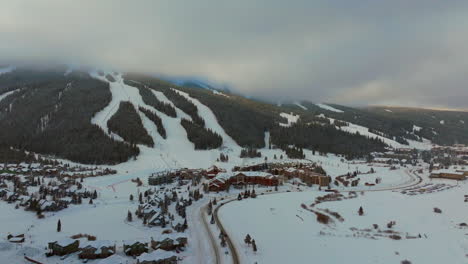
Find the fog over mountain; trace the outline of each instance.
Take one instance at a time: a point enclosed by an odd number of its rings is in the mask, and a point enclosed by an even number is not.
[[[452,0],[444,1],[428,0],[402,1],[292,1],[267,0],[261,1],[210,1],[206,0],[194,1],[28,1],[4,1],[0,10],[0,64],[19,61],[28,62],[48,61],[111,66],[121,70],[139,71],[172,76],[198,76],[226,85],[241,93],[272,100],[312,100],[356,105],[377,104],[467,109],[466,99],[468,95],[466,70],[468,65],[467,38],[468,2]]]

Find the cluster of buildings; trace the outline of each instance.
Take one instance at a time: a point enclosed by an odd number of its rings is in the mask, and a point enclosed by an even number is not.
[[[266,186],[279,186],[279,180],[278,176],[273,175],[267,172],[256,171],[252,171],[246,172],[239,171],[237,172],[225,172],[219,173],[210,180],[208,184],[208,190],[214,192],[225,191],[232,185],[237,187],[247,185],[249,184],[254,185],[256,184]]]
[[[456,180],[464,180],[468,178],[468,171],[460,170],[453,170],[443,169],[441,170],[436,170],[431,172],[430,178],[440,178]]]
[[[33,176],[57,177],[80,178],[92,177],[116,174],[118,171],[111,169],[107,168],[103,168],[80,166],[70,166],[66,164],[54,164],[32,163],[21,163],[17,164],[4,164],[1,170],[4,171],[3,174],[13,174],[17,175],[19,174]]]
[[[215,167],[210,168],[210,173],[206,175],[210,180],[208,184],[208,190],[213,192],[226,191],[232,186],[237,187],[247,185],[278,186],[284,181],[296,178],[308,186],[316,185],[323,186],[329,186],[331,181],[331,177],[325,175],[325,172],[315,164],[289,163],[272,163],[270,164],[264,163],[240,167],[235,167],[232,172],[226,172]]]
[[[67,177],[38,177],[26,175],[18,175],[9,173],[5,173],[0,176],[0,200],[10,203],[15,203],[18,208],[23,206],[26,210],[38,212],[39,216],[42,212],[53,211],[59,211],[65,209],[71,204],[81,204],[83,199],[97,199],[97,191],[89,191],[82,186],[79,180]]]
[[[123,253],[127,256],[132,257],[136,259],[136,264],[177,264],[178,258],[174,251],[183,251],[188,242],[187,237],[163,237],[158,241],[153,239],[149,242],[132,240],[123,242]],[[117,252],[117,247],[115,242],[105,240],[89,241],[84,241],[77,239],[68,238],[61,240],[48,243],[48,249],[47,256],[65,256],[71,254],[76,253],[80,259],[86,260],[103,259],[102,263],[135,263],[116,254]]]

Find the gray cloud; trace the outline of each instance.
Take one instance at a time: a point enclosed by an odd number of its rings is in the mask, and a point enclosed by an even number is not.
[[[29,1],[18,0],[2,3],[0,10],[0,58],[6,60],[71,62],[115,67],[122,70],[141,71],[168,75],[201,76],[230,85],[240,92],[273,100],[292,100],[303,99],[350,104],[387,104],[467,108],[468,89],[466,89],[468,56],[466,45],[468,38],[468,2],[455,0],[375,1],[368,0],[350,1],[305,0],[287,1],[272,0],[256,1],[249,0],[227,1],[204,0],[190,1],[87,1],[71,1],[59,0]]]

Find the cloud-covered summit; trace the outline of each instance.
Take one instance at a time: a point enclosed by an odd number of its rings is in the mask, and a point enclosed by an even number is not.
[[[452,0],[444,1],[429,0],[357,1],[281,1],[277,0],[201,1],[81,1],[57,0],[29,1],[4,1],[0,10],[0,59],[6,61],[53,61],[112,66],[120,69],[179,76],[199,76],[230,85],[240,92],[253,96],[276,100],[295,100],[302,99],[350,104],[384,104],[460,108],[466,109],[468,66],[467,40],[468,2]]]

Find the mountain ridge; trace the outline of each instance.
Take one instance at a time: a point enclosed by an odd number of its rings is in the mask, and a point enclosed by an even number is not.
[[[0,136],[0,144],[18,149],[53,155],[79,162],[94,164],[116,164],[141,156],[141,151],[151,152],[157,155],[170,154],[188,160],[190,155],[185,156],[179,152],[204,153],[206,159],[216,160],[222,153],[237,157],[242,149],[280,148],[286,153],[293,153],[290,149],[308,149],[321,152],[338,154],[350,159],[364,157],[371,152],[394,148],[430,148],[431,142],[442,144],[468,143],[467,132],[468,112],[439,113],[427,110],[401,109],[392,114],[381,107],[355,108],[334,104],[318,104],[306,101],[296,102],[280,106],[251,99],[225,91],[178,86],[150,75],[109,71],[72,71],[56,68],[48,71],[22,68],[16,68],[0,74],[0,125],[6,128]],[[129,102],[129,111],[120,111],[122,102]],[[149,136],[145,147],[139,143],[144,134]],[[93,87],[101,87],[102,96],[97,98]],[[86,145],[99,145],[102,152],[93,150]],[[69,120],[80,117],[80,127]],[[112,129],[108,126],[110,118],[114,118]],[[62,140],[51,135],[61,134]],[[27,124],[26,129],[20,126],[21,122]],[[265,142],[267,132],[272,136]],[[287,120],[294,115],[298,117],[293,120]],[[97,104],[95,108],[90,108],[90,104]],[[93,127],[88,133],[85,127]],[[63,116],[66,111],[70,117]],[[128,125],[133,122],[140,125]],[[121,117],[115,116],[118,111]]]

